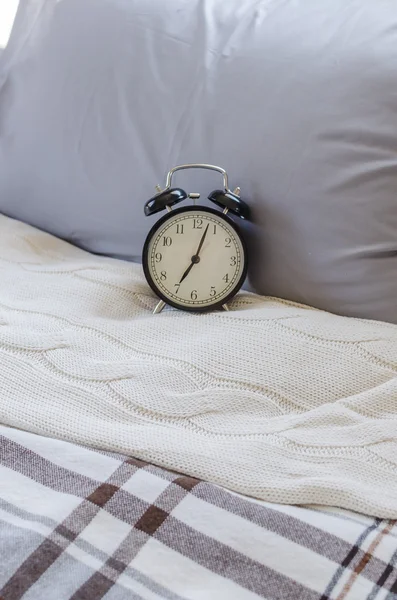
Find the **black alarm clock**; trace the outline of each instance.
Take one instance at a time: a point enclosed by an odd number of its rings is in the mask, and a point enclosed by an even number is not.
[[[160,300],[154,312],[159,314],[166,304],[179,310],[199,312],[221,309],[228,310],[227,304],[241,288],[246,277],[248,262],[246,245],[239,229],[229,215],[233,215],[246,220],[249,215],[248,205],[240,199],[240,189],[229,190],[227,172],[220,167],[204,164],[188,164],[174,167],[167,175],[166,186],[164,190],[157,186],[158,193],[144,205],[145,216],[150,216],[166,209],[167,213],[154,224],[147,237],[143,249],[142,260],[145,277],[149,285]],[[212,191],[207,198],[222,210],[196,205],[196,201],[201,195],[196,193],[186,193],[183,189],[171,187],[173,175],[176,171],[193,168],[207,169],[219,172],[223,177],[223,189]],[[174,209],[173,206],[189,198],[192,199],[195,204]]]

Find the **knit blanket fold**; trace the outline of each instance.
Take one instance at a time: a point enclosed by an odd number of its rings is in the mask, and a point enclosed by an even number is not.
[[[128,454],[263,500],[285,504],[321,504],[341,507],[384,518],[397,518],[397,325],[344,318],[281,300],[240,293],[230,311],[199,315],[166,310],[161,315],[152,315],[156,300],[146,283],[140,266],[90,254],[29,226],[0,215],[0,422],[9,426],[94,447]]]

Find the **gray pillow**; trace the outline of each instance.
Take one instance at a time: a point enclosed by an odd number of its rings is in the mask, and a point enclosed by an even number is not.
[[[276,0],[258,3],[251,0],[167,0],[84,0],[22,0],[9,45],[3,54],[0,69],[0,211],[44,229],[92,251],[139,261],[144,238],[156,217],[144,218],[143,205],[171,167],[184,162],[210,162],[224,167],[252,207],[252,223],[245,226],[251,252],[250,285],[255,291],[313,305],[336,313],[397,322],[397,13],[394,0]],[[221,183],[212,175],[186,172],[176,182],[190,191],[209,192]]]

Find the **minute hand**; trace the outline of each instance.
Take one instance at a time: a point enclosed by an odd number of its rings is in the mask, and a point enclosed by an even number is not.
[[[196,253],[191,259],[191,263],[182,276],[182,277],[179,283],[181,284],[183,282],[190,272],[192,270],[193,266],[199,262],[199,254],[203,245],[208,230],[209,224],[207,224],[207,226],[201,239]]]
[[[209,224],[208,223],[201,239],[195,256],[198,257],[201,250],[207,234],[209,226]]]

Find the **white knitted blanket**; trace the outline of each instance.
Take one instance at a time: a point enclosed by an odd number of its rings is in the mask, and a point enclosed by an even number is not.
[[[156,301],[145,282],[139,266],[91,255],[28,226],[0,216],[0,420],[3,424],[96,447],[127,453],[177,471],[211,481],[238,492],[277,503],[334,505],[386,518],[397,518],[397,325],[342,318],[287,302],[241,294],[230,313],[191,315],[171,310],[152,316]]]

